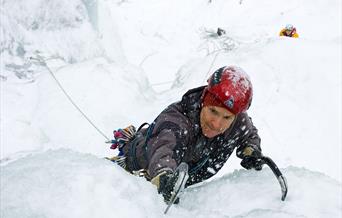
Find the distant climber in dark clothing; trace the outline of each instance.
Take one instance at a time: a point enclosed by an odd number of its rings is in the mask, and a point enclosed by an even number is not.
[[[227,33],[226,32],[224,29],[220,28],[217,29],[217,35],[219,36],[221,36]]]

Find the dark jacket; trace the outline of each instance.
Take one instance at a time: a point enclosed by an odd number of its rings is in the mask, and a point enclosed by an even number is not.
[[[194,184],[205,180],[213,176],[221,169],[236,147],[237,149],[236,153],[239,158],[244,158],[242,152],[248,145],[261,151],[260,144],[260,139],[250,117],[245,113],[238,114],[230,128],[223,133],[209,139],[202,134],[200,124],[201,98],[205,86],[197,88],[193,89],[184,94],[181,101],[172,104],[163,111],[148,128],[142,129],[138,132],[134,140],[124,147],[124,151],[126,158],[127,169],[130,171],[142,169],[146,169],[150,177],[152,178],[162,171],[168,169],[173,170],[182,162],[186,162],[189,166],[189,178],[187,185]]]

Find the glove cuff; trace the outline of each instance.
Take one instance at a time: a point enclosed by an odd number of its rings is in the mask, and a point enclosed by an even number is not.
[[[169,168],[161,170],[160,170],[156,176],[151,179],[151,183],[155,185],[155,187],[156,185],[159,192],[161,182],[160,182],[162,177],[165,175],[172,175],[173,173],[174,172],[170,169]]]

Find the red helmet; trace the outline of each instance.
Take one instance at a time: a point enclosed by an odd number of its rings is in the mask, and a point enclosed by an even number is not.
[[[248,109],[250,105],[252,100],[253,92],[252,85],[248,75],[241,68],[234,66],[225,66],[215,71],[212,76],[208,80],[208,85],[205,91],[203,97],[207,91],[212,94],[232,113],[237,114],[244,112]]]

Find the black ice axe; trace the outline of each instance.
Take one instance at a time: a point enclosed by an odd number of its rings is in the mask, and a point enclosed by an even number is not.
[[[262,156],[261,159],[263,162],[264,163],[269,166],[272,171],[276,177],[280,185],[282,194],[281,199],[283,202],[285,199],[288,191],[288,187],[286,179],[282,174],[278,167],[272,159],[266,156]]]

